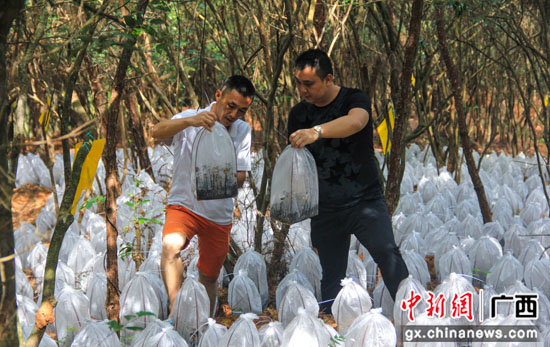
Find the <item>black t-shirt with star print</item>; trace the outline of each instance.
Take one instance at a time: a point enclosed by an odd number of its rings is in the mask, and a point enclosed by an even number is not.
[[[335,211],[348,208],[362,201],[380,198],[383,194],[379,181],[377,164],[374,156],[372,116],[366,126],[359,132],[346,138],[334,139],[322,138],[311,144],[306,146],[315,159],[319,178],[319,203],[320,211]],[[342,87],[337,96],[330,104],[323,107],[318,107],[303,100],[292,108],[289,114],[288,127],[288,136],[299,129],[310,128],[333,120],[346,115],[352,108],[364,108],[371,116],[371,108],[370,99],[367,94],[357,89]]]

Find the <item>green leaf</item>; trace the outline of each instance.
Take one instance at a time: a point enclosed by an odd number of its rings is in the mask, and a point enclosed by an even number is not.
[[[134,207],[135,204],[132,202],[129,201],[125,202],[125,206],[126,205],[130,207]]]
[[[146,311],[140,311],[136,313],[137,317],[148,316],[157,316],[154,313]]]

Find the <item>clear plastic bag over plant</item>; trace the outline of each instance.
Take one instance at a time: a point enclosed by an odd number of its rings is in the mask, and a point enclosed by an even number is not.
[[[233,278],[229,285],[228,292],[228,303],[232,309],[232,310],[240,312],[252,312],[258,314],[262,312],[262,307],[261,298],[257,289],[253,281],[248,276],[246,271],[240,270],[238,274]]]
[[[415,295],[420,295],[421,299],[413,309],[413,318],[418,316],[427,309],[425,300],[428,296],[426,289],[422,286],[423,285],[409,274],[409,277],[401,281],[397,290],[393,311],[393,315],[397,333],[398,340],[404,340],[402,335],[403,331],[402,327],[412,320],[409,319],[409,307],[406,306],[404,310],[402,306],[403,303],[412,299],[411,294]]]
[[[423,257],[415,251],[401,250],[402,256],[406,264],[408,270],[411,275],[416,279],[425,287],[430,280],[430,275],[427,264]]]
[[[544,293],[548,297],[550,297],[550,280],[549,276],[550,272],[550,259],[546,258],[540,259],[535,259],[529,262],[526,266],[524,272],[524,280],[526,285],[531,288],[536,287]]]
[[[289,270],[297,269],[304,274],[312,286],[314,290],[315,296],[319,302],[321,299],[321,286],[320,282],[322,277],[322,269],[319,258],[315,252],[310,248],[305,248],[300,251],[294,255],[290,265]]]
[[[145,328],[152,319],[151,313],[158,318],[162,312],[160,300],[145,274],[138,272],[126,285],[122,291],[120,297],[120,310],[119,315],[121,324],[127,326],[139,328]],[[121,336],[126,338],[131,337],[135,334],[134,330],[123,329]]]
[[[81,328],[70,347],[85,347],[89,346],[112,347],[122,346],[115,331],[111,329],[107,323],[107,320],[99,321],[90,320]]]
[[[436,265],[436,272],[439,279],[441,280],[446,278],[452,273],[462,274],[469,278],[471,283],[472,269],[471,262],[465,253],[460,246],[453,245],[452,249],[443,254],[439,257],[435,259]]]
[[[511,251],[507,251],[500,259],[496,260],[494,264],[491,268],[487,276],[487,283],[493,286],[497,292],[502,292],[509,286],[513,284],[518,280],[521,281],[524,275],[524,269],[522,264],[513,256]]]
[[[381,314],[381,309],[373,309],[368,312],[356,318],[355,320],[348,330],[345,336],[345,343],[346,347],[394,347],[396,344],[396,333],[393,324],[386,317]]]
[[[160,320],[154,317],[150,317],[150,320],[146,328],[138,332],[137,332],[135,336],[131,342],[131,347],[149,347],[145,343],[149,337],[155,335],[160,332],[161,332],[163,328],[167,328],[171,327],[171,324],[165,321]]]
[[[182,337],[189,343],[198,341],[198,329],[206,323],[209,317],[210,303],[208,295],[204,286],[192,277],[188,277],[183,283],[177,295],[172,308],[172,317],[175,328]]]
[[[319,196],[317,171],[315,161],[310,152],[305,148],[292,148],[289,144],[281,154],[274,167],[271,189],[270,204],[271,208],[270,213],[271,217],[282,222],[291,224],[305,220],[318,214],[318,202]]]
[[[247,313],[241,315],[237,321],[236,320],[226,334],[220,339],[219,347],[260,347],[260,341],[257,329],[253,321],[254,319],[258,319],[258,316],[252,313]]]
[[[394,301],[389,291],[385,285],[383,280],[381,279],[376,286],[373,292],[374,307],[382,309],[382,314],[388,318],[393,319],[393,315]]]
[[[271,322],[264,325],[259,329],[259,334],[261,347],[277,347],[281,346],[283,339],[283,333],[284,329],[282,324],[279,322]]]
[[[306,312],[304,309],[300,308],[296,316],[285,329],[283,333],[283,341],[282,346],[287,347],[323,346],[327,346],[330,340],[329,336],[324,329],[322,321]]]
[[[349,251],[347,268],[346,271],[346,277],[351,277],[365,289],[367,289],[367,271],[361,259],[357,254],[357,251],[353,250]]]
[[[262,300],[262,307],[266,308],[269,297],[267,279],[266,264],[262,255],[250,248],[238,258],[233,271],[237,274],[239,270],[244,270],[247,272],[248,276],[255,284]]]
[[[90,303],[90,314],[93,319],[97,319],[99,320],[108,318],[107,317],[105,305],[106,297],[107,281],[105,272],[96,272],[90,282],[87,293],[86,293]]]
[[[479,310],[479,296],[476,290],[469,280],[458,274],[452,273],[435,288],[434,295],[437,297],[440,293],[446,298],[445,305],[445,312],[451,313],[457,302],[452,300],[459,300],[460,297],[467,294],[471,294],[472,298],[471,297],[473,313],[471,312],[472,316],[468,317],[463,315],[457,318],[451,318],[451,324],[466,325],[475,325],[479,318],[478,312]],[[469,318],[473,319],[470,322]]]
[[[316,298],[310,290],[293,281],[291,281],[280,303],[278,317],[285,328],[295,317],[299,309],[303,308],[309,314],[317,318],[319,311],[319,307]]]
[[[350,278],[346,278],[341,281],[342,288],[337,295],[335,300],[332,305],[332,312],[336,322],[338,325],[338,330],[340,334],[345,335],[348,329],[356,318],[361,315],[368,312],[372,306],[371,298],[366,289],[354,281]]]
[[[220,340],[224,336],[228,329],[223,325],[217,324],[215,320],[211,318],[208,318],[208,326],[205,332],[201,336],[198,347],[218,347]]]
[[[236,154],[233,142],[229,134],[225,128],[221,123],[216,122],[210,131],[203,129],[198,133],[193,144],[192,153],[192,162],[193,168],[191,176],[193,191],[197,200],[207,200],[228,198],[236,196],[238,192],[237,179],[237,175]]]
[[[291,282],[296,282],[301,285],[308,289],[314,294],[314,290],[311,284],[308,280],[306,276],[297,269],[295,268],[290,271],[282,280],[277,287],[276,292],[276,307],[279,311],[282,299]]]
[[[70,345],[81,327],[83,326],[86,321],[90,320],[89,305],[89,300],[82,292],[74,289],[69,286],[66,286],[57,298],[57,304],[55,308],[55,315],[56,319],[55,324],[57,332],[57,339],[63,341],[65,345]]]
[[[155,334],[148,336],[142,345],[153,347],[188,347],[188,344],[186,342],[171,325],[163,328]]]

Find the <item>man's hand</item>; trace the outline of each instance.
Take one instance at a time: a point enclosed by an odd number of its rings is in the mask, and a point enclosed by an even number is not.
[[[290,135],[289,139],[293,148],[301,148],[318,140],[319,138],[319,134],[313,127],[308,129],[302,129],[298,130]]]
[[[208,111],[204,111],[192,117],[190,117],[190,121],[191,125],[195,127],[199,127],[201,126],[205,128],[206,130],[211,131],[211,129],[215,123],[217,119],[217,115],[212,112]]]

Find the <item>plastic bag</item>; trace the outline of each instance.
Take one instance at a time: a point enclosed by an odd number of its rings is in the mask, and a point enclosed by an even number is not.
[[[468,256],[473,268],[473,275],[481,281],[485,281],[488,273],[496,260],[502,256],[502,249],[500,243],[495,238],[488,236],[482,236],[477,242],[473,244],[469,251]],[[478,280],[474,279],[474,285],[478,284]]]
[[[58,296],[57,300],[57,304],[54,310],[56,319],[55,324],[57,332],[57,339],[63,341],[65,345],[70,345],[81,327],[90,319],[89,302],[88,298],[80,291],[74,289],[67,285]]]
[[[35,323],[35,317],[39,307],[33,300],[33,299],[26,296],[16,296],[17,312],[17,316],[20,324],[24,332],[30,334]],[[25,336],[26,339],[29,336]]]
[[[531,288],[536,287],[544,293],[548,298],[550,295],[550,280],[549,276],[550,270],[550,259],[546,258],[532,260],[525,268],[524,275],[525,284]]]
[[[438,294],[443,294],[446,299],[445,304],[445,312],[452,312],[452,308],[454,304],[453,301],[455,294],[459,297],[468,293],[472,293],[472,304],[473,312],[471,312],[472,316],[472,321],[471,322],[467,316],[461,316],[458,318],[451,318],[451,324],[466,325],[475,325],[478,320],[479,298],[478,294],[471,282],[467,279],[458,274],[452,273],[444,281],[436,287],[434,294],[437,298]]]
[[[372,309],[372,310],[356,318],[352,325],[350,327],[345,336],[346,347],[394,347],[396,344],[396,332],[394,326],[386,317],[381,314],[381,309]]]
[[[158,319],[153,317],[152,316],[146,328],[136,333],[135,337],[130,341],[128,341],[128,345],[130,345],[130,342],[132,347],[150,347],[146,343],[149,338],[150,337],[162,332],[163,329],[170,328],[174,328],[170,323]]]
[[[367,272],[365,267],[361,259],[357,254],[357,251],[353,250],[349,251],[347,267],[346,272],[346,276],[354,279],[358,283],[365,289],[367,289]]]
[[[283,341],[282,346],[287,347],[323,346],[327,346],[330,340],[329,336],[325,331],[323,324],[317,317],[313,317],[302,308],[300,308],[296,316],[285,329],[283,333]]]
[[[290,265],[289,270],[297,269],[304,274],[310,283],[314,290],[315,296],[319,302],[321,299],[321,287],[322,269],[319,258],[315,252],[310,248],[304,248],[295,255],[292,260]]]
[[[23,271],[16,267],[15,271],[16,275],[15,281],[16,287],[16,294],[19,296],[25,296],[31,299],[33,299],[34,295],[32,287],[29,281]]]
[[[317,317],[319,313],[319,306],[316,299],[310,290],[293,281],[291,281],[288,286],[286,291],[280,303],[278,315],[280,322],[286,327],[295,317],[299,309],[303,308],[307,313],[315,317]]]
[[[367,275],[367,287],[370,288],[374,288],[376,285],[377,280],[378,276],[378,266],[368,251],[365,250],[363,253],[363,263],[366,269]]]
[[[543,247],[540,242],[536,239],[530,239],[526,244],[520,255],[518,259],[522,264],[525,268],[532,260],[536,260],[542,258],[549,258],[550,252]]]
[[[120,309],[119,314],[121,325],[138,328],[145,328],[149,322],[154,318],[149,315],[143,315],[139,312],[148,312],[157,317],[162,313],[160,300],[157,295],[153,286],[149,283],[149,279],[142,272],[137,272],[133,278],[129,281],[123,289],[120,296]],[[124,329],[121,334],[121,339],[135,336],[135,330]]]
[[[524,273],[523,265],[512,255],[511,251],[507,251],[505,255],[496,261],[494,265],[491,268],[487,277],[487,283],[493,286],[497,292],[503,292],[505,288],[513,284],[517,280],[522,280]]]
[[[240,316],[238,320],[234,322],[229,330],[220,340],[219,347],[260,347],[260,342],[259,335],[253,320],[258,318],[258,316],[252,313],[245,313]]]
[[[402,280],[399,285],[393,310],[393,315],[397,333],[398,340],[402,341],[403,337],[402,335],[403,331],[402,327],[410,322],[409,315],[409,306],[406,311],[403,309],[402,304],[411,299],[411,294],[420,295],[422,299],[418,303],[413,309],[413,317],[416,317],[426,310],[427,307],[425,301],[428,296],[426,289],[422,285],[422,284],[410,275],[406,279]]]
[[[311,293],[314,293],[314,289],[306,277],[297,269],[293,269],[284,277],[277,287],[276,292],[276,306],[277,310],[280,310],[280,304],[289,285],[294,281],[311,291]]]
[[[296,223],[317,215],[318,211],[319,196],[317,172],[315,161],[310,152],[305,148],[296,149],[288,145],[278,158],[274,168],[271,189],[270,204],[271,208],[270,212],[270,216],[274,219],[290,224]]]
[[[75,288],[76,279],[74,271],[67,265],[63,262],[59,262],[56,269],[55,290],[56,298],[60,294],[65,286],[69,286]]]
[[[262,307],[261,298],[257,289],[253,281],[247,276],[247,272],[241,269],[238,274],[231,280],[228,290],[228,303],[232,310],[245,313],[247,312],[262,313]]]
[[[412,231],[403,237],[399,248],[403,250],[410,250],[414,251],[418,253],[422,256],[426,255],[426,248],[425,242],[420,233],[415,231]]]
[[[345,335],[355,319],[359,316],[369,311],[372,306],[371,298],[366,289],[354,281],[350,278],[344,278],[341,282],[342,287],[331,307],[335,321],[338,325],[338,330],[340,334]]]
[[[234,268],[234,272],[237,273],[241,270],[245,270],[248,276],[255,284],[262,300],[262,306],[264,309],[267,305],[269,298],[267,279],[266,264],[262,255],[250,248],[238,258]]]
[[[415,251],[401,250],[401,253],[404,261],[410,274],[416,279],[425,287],[431,278],[427,264],[423,257]]]
[[[270,323],[263,325],[259,330],[260,343],[260,347],[277,347],[281,346],[283,339],[283,332],[284,330],[283,325],[279,322],[270,322]]]
[[[95,272],[91,281],[88,288],[87,295],[90,305],[90,314],[91,318],[100,320],[103,319],[107,319],[105,304],[106,299],[107,281],[106,276],[104,272]]]
[[[194,141],[192,151],[192,163],[193,169],[191,174],[192,188],[197,200],[207,200],[229,198],[236,196],[238,192],[237,179],[236,153],[233,142],[229,134],[225,128],[221,123],[216,122],[209,132],[204,128],[198,133]]]
[[[394,301],[389,292],[382,279],[381,279],[376,286],[373,292],[374,302],[374,307],[382,309],[382,314],[388,318],[393,319]]]
[[[210,303],[208,295],[204,286],[192,277],[188,277],[183,283],[177,295],[172,308],[172,317],[175,328],[182,337],[189,343],[198,341],[198,331],[200,327],[207,323],[209,317]]]
[[[223,325],[217,324],[215,320],[211,318],[208,318],[208,327],[206,331],[202,335],[199,342],[198,347],[218,347],[220,340],[224,336],[228,329]]]
[[[166,327],[162,327],[160,331],[147,337],[143,343],[144,346],[167,347],[188,347],[188,344],[186,342],[171,325]]]
[[[453,245],[452,249],[451,249],[435,260],[436,265],[436,274],[440,280],[447,278],[451,273],[463,274],[472,282],[471,275],[472,277],[472,266],[470,261],[465,252],[459,246]]]
[[[107,323],[107,320],[101,321],[92,321],[87,322],[80,330],[74,339],[71,347],[104,346],[115,347],[122,346],[115,331],[112,330]]]
[[[504,238],[504,251],[511,250],[515,257],[519,257],[522,251],[525,247],[528,241],[524,235],[527,235],[527,231],[523,225],[514,223],[505,231]]]

